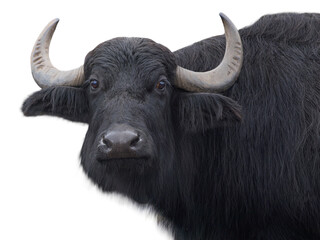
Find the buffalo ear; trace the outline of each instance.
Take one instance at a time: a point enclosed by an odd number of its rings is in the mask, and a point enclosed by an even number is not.
[[[224,96],[219,94],[209,93],[192,93],[180,92],[176,94],[173,100],[173,108],[175,121],[178,127],[182,128],[184,131],[197,132],[201,132],[218,127],[230,125],[241,121],[241,106],[235,101],[230,98]]]
[[[69,87],[63,86],[56,87],[52,87],[40,90],[34,93],[25,100],[22,106],[22,111],[25,116],[32,116],[45,115],[56,116],[64,118],[72,121],[79,122],[88,123],[89,115],[89,107],[88,100],[86,92],[84,88]]]

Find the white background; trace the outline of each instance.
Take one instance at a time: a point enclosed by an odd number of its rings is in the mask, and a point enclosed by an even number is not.
[[[0,100],[1,117],[0,136],[0,238],[5,240],[18,239],[48,240],[55,239],[110,239],[114,240],[135,239],[143,240],[172,239],[168,233],[156,225],[156,220],[151,213],[137,207],[129,201],[119,196],[102,194],[87,180],[79,165],[79,154],[87,127],[86,125],[73,123],[57,118],[47,117],[25,118],[19,110],[24,99],[33,92],[39,89],[33,80],[30,71],[29,57],[35,40],[46,24],[54,18],[59,17],[60,21],[51,46],[51,59],[54,65],[64,71],[81,65],[87,52],[91,50],[98,44],[109,39],[120,36],[148,37],[166,46],[173,51],[205,38],[223,33],[223,29],[218,13],[223,12],[240,28],[251,24],[264,14],[292,11],[297,12],[320,12],[320,3],[316,1],[281,1],[277,0],[257,1],[246,1],[242,0],[232,1],[150,1],[98,1],[94,0],[80,1],[57,0],[47,1],[24,0],[18,1],[10,0],[0,2],[0,69],[1,73]]]

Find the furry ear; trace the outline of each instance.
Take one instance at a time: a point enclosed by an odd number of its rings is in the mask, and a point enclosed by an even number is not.
[[[82,88],[60,86],[56,87],[52,87],[44,89],[34,93],[24,101],[22,108],[22,111],[26,117],[27,116],[48,115],[61,117],[72,121],[88,123],[89,115],[89,108],[87,96],[85,90]]]
[[[186,131],[195,132],[202,132],[206,130],[231,124],[237,122],[241,121],[241,106],[235,101],[229,98],[219,94],[209,93],[190,93],[182,92],[175,95],[173,102],[173,106],[174,116],[177,125]]]

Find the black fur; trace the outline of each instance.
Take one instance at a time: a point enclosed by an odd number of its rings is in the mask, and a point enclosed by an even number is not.
[[[280,14],[265,16],[251,26],[240,30],[245,55],[242,71],[236,83],[222,95],[209,93],[202,94],[186,93],[172,86],[177,65],[197,71],[205,71],[216,67],[223,57],[225,45],[224,37],[220,36],[207,39],[173,53],[164,47],[146,39],[116,39],[103,43],[87,55],[85,66],[87,83],[80,89],[59,87],[39,91],[26,100],[23,106],[24,115],[55,115],[75,121],[89,122],[89,129],[81,153],[83,167],[88,176],[103,190],[120,192],[140,203],[145,203],[163,216],[162,222],[171,230],[177,240],[211,239],[222,240],[311,240],[320,239],[320,46],[320,16],[316,14]],[[152,156],[147,163],[118,162],[102,166],[95,158],[97,141],[100,133],[116,122],[124,122],[143,131],[148,139]],[[168,80],[167,87],[161,92],[155,89],[156,82],[163,76]],[[98,91],[91,91],[88,81],[93,78],[98,78],[102,85]]]
[[[173,106],[176,112],[174,116],[178,118],[174,120],[179,124],[179,127],[185,132],[204,132],[210,129],[215,128],[219,126],[225,126],[241,120],[241,108],[239,104],[231,99],[219,94],[205,93],[176,93],[173,102]]]
[[[23,103],[22,110],[25,116],[49,115],[54,116],[58,116],[72,121],[88,123],[89,112],[88,99],[85,91],[83,88],[63,87],[52,87],[39,91],[33,94]]]

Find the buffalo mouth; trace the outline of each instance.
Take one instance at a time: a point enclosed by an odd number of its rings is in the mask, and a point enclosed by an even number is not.
[[[101,164],[105,164],[118,163],[127,164],[131,163],[136,164],[146,164],[150,161],[150,157],[144,156],[146,157],[132,157],[114,158],[109,158],[97,157],[97,161]]]
[[[153,165],[152,162],[153,162],[151,157],[146,155],[144,156],[127,156],[125,155],[121,157],[108,157],[100,152],[99,151],[96,157],[96,160],[101,167],[105,168],[106,171],[111,173],[122,172],[127,172],[129,171],[133,173],[134,172],[142,174],[143,173],[148,169],[151,169]]]
[[[105,146],[101,145],[99,145],[97,149],[96,159],[99,163],[103,164],[116,163],[128,163],[132,162],[137,164],[140,163],[148,163],[151,158],[150,155],[143,151],[142,150],[139,154],[138,152],[131,149],[126,149],[126,151],[117,150],[117,149],[110,151],[111,150],[105,148]]]

